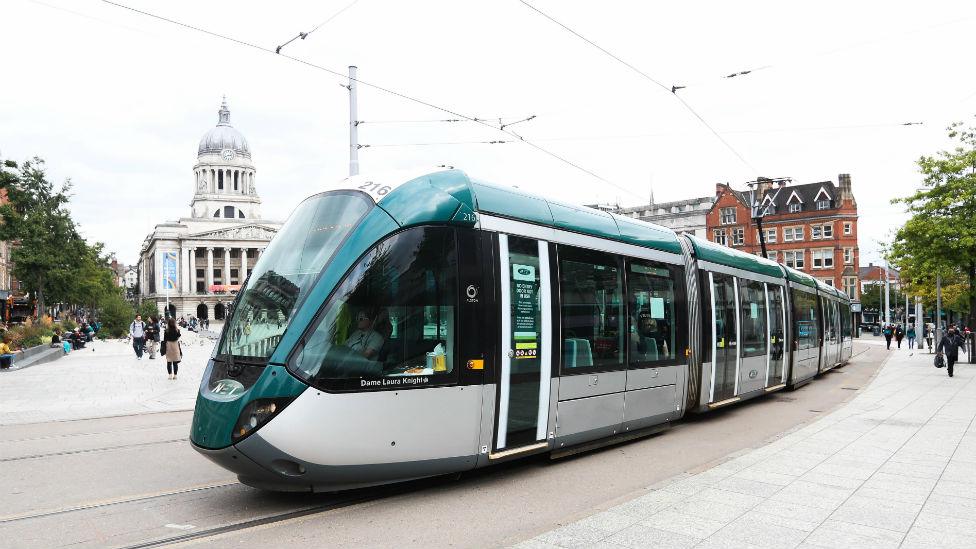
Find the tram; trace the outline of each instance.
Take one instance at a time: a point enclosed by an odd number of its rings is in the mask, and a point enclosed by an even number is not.
[[[333,190],[312,196],[299,205],[266,250],[243,287],[207,367],[198,393],[191,433],[192,447],[254,487],[278,491],[334,491],[460,472],[542,452],[557,456],[658,432],[688,414],[705,412],[775,391],[794,388],[847,361],[852,356],[852,319],[848,297],[810,276],[771,261],[630,218],[558,202],[474,180],[452,167],[422,173],[350,177]]]

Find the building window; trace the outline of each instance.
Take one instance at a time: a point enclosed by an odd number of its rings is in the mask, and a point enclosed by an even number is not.
[[[797,202],[798,203],[793,203],[789,204],[789,213],[793,213],[800,212],[801,210],[801,204]]]
[[[737,208],[733,207],[720,208],[720,221],[722,225],[732,224],[736,223],[736,209]]]
[[[775,228],[766,228],[768,229],[763,229],[765,237],[765,243],[777,243],[777,232]],[[759,241],[759,232],[757,229],[756,234],[756,240]]]
[[[818,240],[822,238],[822,227],[819,225],[811,225],[811,240]]]
[[[736,227],[731,229],[732,239],[732,246],[740,246],[744,244],[744,227]]]
[[[767,254],[767,259],[769,259],[773,261],[778,261],[778,255],[777,251],[768,251]]]
[[[843,249],[844,256],[844,265],[853,265],[854,261],[854,248],[847,247]]]
[[[823,238],[828,239],[833,238],[833,224],[825,224],[822,226]]]
[[[843,277],[842,282],[843,286],[843,290],[847,295],[853,299],[856,299],[857,278],[852,276],[850,277]]]
[[[818,200],[816,203],[816,209],[819,210],[825,210],[830,209],[831,205],[831,201],[829,200]]]
[[[832,248],[820,249],[812,250],[812,269],[826,269],[833,268],[834,264],[834,260],[833,256],[834,252]]]
[[[852,223],[850,222],[845,222],[844,225],[843,230],[843,234],[846,235],[851,235],[852,233]]]
[[[784,263],[789,267],[799,270],[804,270],[804,250],[798,250],[796,251],[784,251]]]
[[[715,229],[713,232],[713,239],[717,244],[724,245],[728,245],[727,236],[727,232],[723,229]]]
[[[769,202],[766,208],[765,213],[767,215],[772,215],[776,213],[776,207],[775,203],[771,202]]]
[[[833,282],[833,278],[819,278],[818,280],[831,287],[835,286],[834,285]]]
[[[804,231],[802,225],[797,227],[786,227],[783,229],[784,237],[784,242],[788,242],[801,241],[804,239]]]

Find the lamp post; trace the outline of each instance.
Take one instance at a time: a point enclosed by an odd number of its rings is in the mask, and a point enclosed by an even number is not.
[[[757,177],[757,181],[747,182],[746,185],[750,188],[751,200],[751,217],[756,223],[762,257],[768,258],[764,233],[762,222],[763,217],[767,214],[772,203],[772,201],[762,204],[769,190],[774,183],[783,184],[793,181],[790,177],[773,178]]]

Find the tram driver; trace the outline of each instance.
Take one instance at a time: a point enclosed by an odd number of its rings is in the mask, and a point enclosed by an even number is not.
[[[374,329],[374,323],[367,310],[360,310],[356,316],[356,330],[349,334],[345,344],[351,350],[355,351],[364,357],[371,360],[376,359],[384,343],[384,337]]]

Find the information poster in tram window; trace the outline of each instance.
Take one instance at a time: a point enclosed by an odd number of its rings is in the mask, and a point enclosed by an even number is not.
[[[177,281],[177,252],[173,251],[163,252],[162,261],[162,288],[165,290],[175,290]]]
[[[536,280],[536,270],[534,266],[521,264],[512,264],[513,341],[515,347],[514,352],[514,359],[529,359],[538,357],[538,335],[536,329],[538,310],[538,296]]]

